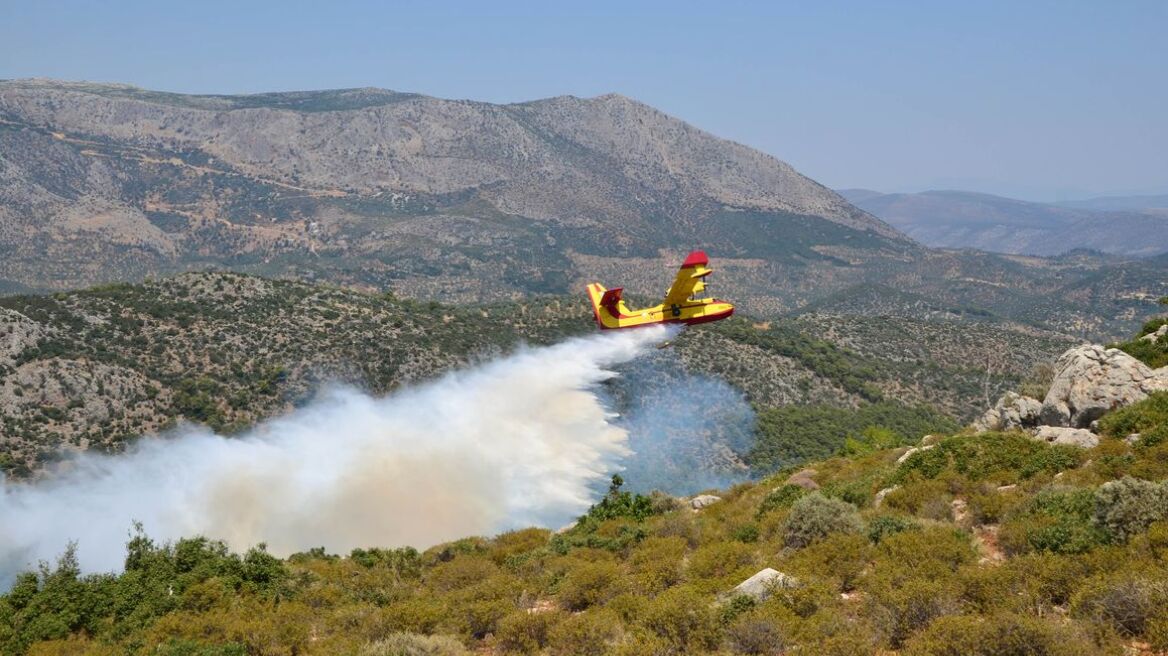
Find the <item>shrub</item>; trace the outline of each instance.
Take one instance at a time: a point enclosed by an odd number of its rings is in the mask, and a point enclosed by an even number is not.
[[[906,530],[920,529],[920,525],[916,521],[899,515],[881,514],[869,519],[866,534],[870,541],[877,544],[887,537]]]
[[[607,494],[601,501],[591,507],[585,517],[599,521],[624,517],[641,521],[653,514],[657,508],[663,507],[659,502],[655,504],[653,498],[639,494],[634,494],[620,490],[625,480],[618,474],[614,474]]]
[[[1168,653],[1168,612],[1162,611],[1149,620],[1145,634],[1151,648],[1158,653]]]
[[[498,572],[500,568],[488,559],[477,556],[459,556],[447,562],[439,564],[430,570],[426,578],[431,587],[438,592],[444,592],[461,589],[486,579]]]
[[[748,615],[738,620],[729,626],[726,631],[726,644],[733,653],[754,655],[782,653],[786,647],[783,633],[779,627],[774,621],[767,618]]]
[[[856,509],[853,505],[837,499],[828,498],[817,492],[813,492],[794,503],[783,527],[783,539],[785,546],[797,548],[804,547],[834,532],[859,532],[862,526]]]
[[[1068,626],[1038,619],[1010,614],[999,614],[988,618],[960,615],[941,617],[909,642],[905,651],[906,656],[1075,656],[1097,652],[1097,647],[1085,636]]]
[[[806,494],[807,491],[802,487],[794,484],[786,484],[769,493],[762,501],[759,506],[756,515],[757,517],[761,517],[767,513],[777,509],[783,509],[788,508],[797,500]]]
[[[917,480],[905,483],[885,497],[885,503],[889,508],[936,520],[948,520],[951,516],[951,503],[953,498],[946,483],[940,480]]]
[[[898,483],[907,480],[914,473],[923,478],[937,478],[944,470],[951,469],[971,480],[1029,478],[1039,473],[1054,473],[1078,466],[1084,457],[1081,449],[1062,445],[1052,445],[1015,433],[983,433],[975,435],[958,435],[944,439],[935,448],[914,453],[898,469],[895,478]]]
[[[840,591],[850,591],[872,557],[872,546],[866,537],[858,534],[846,534],[836,533],[815,544],[811,545],[800,551],[793,564],[801,570],[813,575],[830,577],[835,580]]]
[[[731,531],[730,537],[735,540],[744,543],[753,543],[758,541],[760,533],[758,525],[753,523],[746,523],[738,526]]]
[[[1112,628],[1127,636],[1142,636],[1148,627],[1149,620],[1154,618],[1168,601],[1168,580],[1162,572],[1156,574],[1137,571],[1127,571],[1118,573],[1098,575],[1086,583],[1074,596],[1071,603],[1072,615],[1085,619],[1099,625]]]
[[[358,652],[359,656],[465,656],[470,654],[458,640],[452,637],[439,635],[431,636],[420,635],[411,633],[396,633],[383,640],[367,644]]]
[[[1154,392],[1146,398],[1136,403],[1115,410],[1107,414],[1100,419],[1100,431],[1105,435],[1121,438],[1133,433],[1144,433],[1168,423],[1168,392]]]
[[[1020,494],[1008,492],[999,492],[993,489],[980,489],[968,495],[968,507],[975,524],[980,525],[998,523],[1013,509],[1021,503],[1023,498]]]
[[[1126,342],[1113,345],[1146,364],[1153,369],[1168,365],[1168,343],[1163,339],[1153,342],[1140,339],[1144,335],[1154,332],[1161,326],[1168,323],[1168,317],[1162,317],[1146,321],[1136,338]]]
[[[606,609],[592,609],[572,616],[554,626],[549,635],[550,653],[556,656],[601,656],[608,653],[609,645],[620,638],[622,630],[621,620],[615,613]]]
[[[603,562],[582,563],[569,570],[559,585],[558,598],[561,604],[567,609],[573,611],[583,610],[591,606],[604,603],[620,592],[624,581],[624,576],[619,566],[613,563]]]
[[[933,526],[919,530],[900,532],[885,538],[880,544],[877,551],[885,562],[894,570],[908,577],[943,575],[957,570],[959,566],[975,561],[976,553],[968,533],[945,526]]]
[[[746,544],[735,542],[718,542],[700,548],[691,555],[686,572],[687,577],[691,579],[706,579],[726,577],[733,574],[745,567],[753,565],[755,557],[753,548]]]
[[[690,589],[682,587],[668,590],[649,603],[644,612],[642,622],[645,627],[664,640],[675,650],[680,653],[690,653],[714,649],[720,640],[717,617],[709,599]]]
[[[558,611],[540,612],[531,612],[527,610],[520,610],[506,616],[499,621],[496,637],[500,646],[507,652],[529,654],[535,653],[547,646],[551,630],[563,619],[564,613]]]
[[[1168,485],[1126,477],[1120,480],[1107,482],[1095,492],[1095,521],[1116,539],[1122,542],[1134,535],[1143,532],[1149,525],[1168,516]]]
[[[1093,520],[1095,504],[1095,494],[1089,489],[1054,489],[1044,491],[1029,501],[1019,506],[1003,524],[999,536],[1001,545],[1008,554],[1017,554],[1032,550],[1063,554],[1077,554],[1084,553],[1103,543],[1106,537]]]
[[[871,600],[874,607],[874,615],[893,648],[900,649],[911,635],[927,626],[938,617],[958,613],[960,606],[954,591],[942,581],[916,579],[894,586],[882,586],[873,592]]]
[[[643,590],[652,594],[659,592],[680,582],[682,578],[682,564],[686,550],[687,544],[683,539],[675,537],[666,538],[651,537],[639,544],[632,552],[627,561],[632,571],[632,577]]]

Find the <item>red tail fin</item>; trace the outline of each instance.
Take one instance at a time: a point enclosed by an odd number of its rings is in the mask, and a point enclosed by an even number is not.
[[[623,288],[614,288],[612,289],[607,289],[602,296],[599,303],[600,306],[610,310],[614,315],[617,311],[617,306],[621,299]]]

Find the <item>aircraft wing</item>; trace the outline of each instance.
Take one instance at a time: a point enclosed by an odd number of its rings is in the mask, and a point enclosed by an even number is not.
[[[668,306],[676,304],[681,305],[692,296],[700,294],[705,288],[704,278],[711,273],[712,269],[708,268],[708,258],[703,251],[692,251],[682,264],[672,285],[666,293],[664,304]]]

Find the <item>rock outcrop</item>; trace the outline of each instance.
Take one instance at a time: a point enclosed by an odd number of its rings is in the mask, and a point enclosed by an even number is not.
[[[1020,395],[1014,392],[1007,392],[998,402],[973,424],[974,428],[980,432],[985,431],[1003,431],[1030,428],[1037,426],[1039,422],[1043,406],[1043,402],[1027,396]]]
[[[820,486],[814,479],[817,471],[809,468],[805,468],[793,474],[786,480],[786,484],[798,486],[810,491],[818,490]]]
[[[1082,345],[1067,350],[1057,360],[1051,384],[1043,402],[1008,391],[996,404],[970,425],[977,432],[993,431],[1026,430],[1036,439],[1055,444],[1092,448],[1099,444],[1099,437],[1094,431],[1097,420],[1112,410],[1141,401],[1151,393],[1168,389],[1168,367],[1153,369],[1121,350],[1097,345]],[[1156,339],[1168,332],[1168,325],[1149,335]],[[897,462],[902,462],[915,450],[910,450]]]
[[[703,494],[692,498],[689,503],[691,508],[696,511],[702,509],[720,501],[722,498],[714,495]]]
[[[911,447],[908,449],[897,459],[896,464],[901,464],[908,460],[913,455],[919,452],[930,450],[936,447],[935,443],[918,447]]]
[[[795,579],[783,573],[771,568],[765,568],[736,586],[731,593],[735,596],[742,595],[761,601],[769,598],[776,588],[794,587],[796,583]]]
[[[1035,434],[1035,438],[1054,444],[1074,446],[1082,448],[1093,448],[1099,444],[1099,436],[1088,430],[1079,428],[1046,426],[1040,426]]]
[[[1043,402],[1040,419],[1043,425],[1085,428],[1108,411],[1143,400],[1151,392],[1168,389],[1168,368],[1153,370],[1135,358],[1117,349],[1111,349],[1096,345],[1083,345],[1069,350],[1060,357],[1055,366],[1056,372],[1050,388]]]
[[[893,486],[879,490],[874,496],[872,504],[874,508],[880,508],[887,496],[900,488],[898,484]]]

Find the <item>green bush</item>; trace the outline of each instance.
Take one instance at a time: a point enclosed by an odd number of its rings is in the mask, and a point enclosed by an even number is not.
[[[839,590],[844,592],[852,590],[860,576],[869,565],[872,555],[872,545],[865,535],[851,533],[835,533],[799,551],[790,562],[797,576],[806,573],[811,576],[827,577],[835,581]]]
[[[1003,523],[999,535],[1000,544],[1008,554],[1017,554],[1029,551],[1049,552],[1059,554],[1078,554],[1087,552],[1103,543],[1107,537],[1093,520],[1096,505],[1094,493],[1088,489],[1053,489],[1041,492],[1032,499],[1016,508]]]
[[[711,605],[711,599],[685,587],[669,589],[650,602],[643,613],[642,625],[664,640],[677,652],[683,654],[715,649],[721,638],[716,612]]]
[[[429,636],[410,633],[395,633],[382,640],[365,645],[359,652],[359,656],[467,656],[470,652],[455,638],[441,635]]]
[[[862,524],[854,506],[841,500],[825,497],[817,491],[803,497],[794,503],[782,529],[784,546],[796,548],[804,547],[835,532],[860,532]]]
[[[614,474],[607,494],[600,502],[591,507],[582,520],[589,519],[600,521],[625,517],[640,521],[655,513],[655,505],[652,497],[626,492],[621,490],[625,480],[618,474]]]
[[[602,561],[600,562],[582,563],[569,570],[559,585],[558,598],[563,607],[572,611],[579,611],[595,605],[604,603],[621,592],[624,585],[624,575],[620,567],[614,563]]]
[[[877,552],[886,566],[906,578],[922,576],[946,576],[963,565],[975,561],[976,553],[969,533],[944,525],[923,527],[919,530],[905,531],[888,536],[879,543]]]
[[[909,641],[904,652],[906,656],[1080,656],[1084,654],[1097,653],[1098,649],[1083,633],[1060,623],[1011,614],[999,614],[988,617],[961,615],[941,617]]]
[[[771,619],[759,616],[748,615],[737,620],[727,628],[725,641],[732,653],[754,655],[783,653],[785,646],[784,634],[780,627]]]
[[[1040,473],[1054,473],[1077,467],[1084,457],[1081,449],[1062,445],[1050,445],[1017,433],[983,433],[974,435],[959,435],[943,439],[935,448],[915,453],[900,465],[894,479],[899,482],[909,479],[913,474],[923,478],[938,478],[942,472],[951,469],[972,481],[1026,479]]]
[[[1100,420],[1100,432],[1105,435],[1121,438],[1133,433],[1145,433],[1168,425],[1168,392],[1162,391],[1153,393],[1146,398],[1136,403],[1115,410],[1103,416]]]
[[[1168,323],[1168,316],[1147,321],[1134,339],[1113,346],[1122,350],[1153,368],[1157,368],[1168,365],[1168,340],[1161,339],[1155,342],[1140,339],[1140,337],[1156,331],[1159,327]]]
[[[500,646],[508,653],[535,654],[548,645],[551,631],[566,615],[561,611],[535,612],[524,609],[510,614],[500,620],[495,636]]]
[[[1168,516],[1168,486],[1164,483],[1155,483],[1129,477],[1120,480],[1107,482],[1095,492],[1095,521],[1117,540],[1125,541],[1134,535],[1143,532],[1151,524]]]
[[[792,484],[786,484],[767,494],[759,505],[756,516],[760,518],[764,515],[774,510],[788,508],[797,500],[806,494],[807,490],[800,486]]]
[[[889,508],[933,520],[947,520],[951,518],[951,503],[953,498],[946,481],[926,479],[907,481],[886,496],[884,503]]]
[[[877,544],[887,537],[907,530],[920,529],[920,524],[909,518],[900,515],[882,514],[870,519],[867,526],[866,535],[871,542]]]
[[[1072,615],[1115,630],[1126,636],[1142,636],[1148,628],[1149,621],[1161,617],[1163,607],[1168,603],[1168,576],[1162,571],[1127,571],[1111,574],[1103,574],[1090,579],[1074,596],[1071,603]]]
[[[915,579],[899,585],[882,586],[872,592],[871,601],[875,610],[874,615],[879,626],[893,648],[900,649],[913,634],[926,627],[937,618],[959,612],[960,604],[954,589],[943,581]]]
[[[722,578],[736,573],[740,570],[755,565],[755,551],[750,545],[732,541],[725,541],[709,544],[701,547],[690,556],[686,574],[687,578],[691,580]]]
[[[549,635],[550,653],[554,656],[601,656],[608,653],[610,645],[620,638],[622,631],[621,620],[615,613],[607,609],[592,609],[573,615],[553,627]]]

